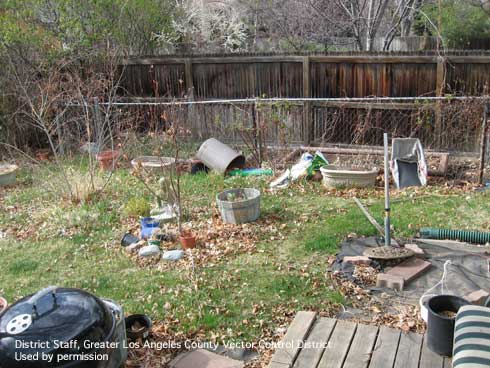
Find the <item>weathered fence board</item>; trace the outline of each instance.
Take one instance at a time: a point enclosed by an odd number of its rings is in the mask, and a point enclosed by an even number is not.
[[[453,53],[442,56],[432,52],[423,53],[388,53],[368,54],[356,53],[316,55],[307,55],[309,73],[303,74],[305,55],[269,55],[162,57],[131,58],[123,61],[123,83],[127,96],[154,96],[181,97],[193,86],[196,98],[204,99],[217,98],[244,98],[260,96],[277,97],[306,97],[305,87],[312,97],[356,97],[379,96],[393,97],[402,96],[412,97],[423,96],[433,96],[443,92],[468,94],[482,94],[490,84],[490,53]],[[438,91],[438,85],[444,89]],[[192,86],[188,85],[191,80]]]

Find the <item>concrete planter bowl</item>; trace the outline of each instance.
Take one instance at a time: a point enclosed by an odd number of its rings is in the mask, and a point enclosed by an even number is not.
[[[14,184],[16,180],[16,175],[18,170],[18,166],[16,165],[4,164],[0,164],[0,186],[5,186]]]
[[[169,157],[147,156],[139,156],[131,161],[131,165],[136,169],[140,167],[147,169],[156,169],[169,168],[175,164],[175,158]]]
[[[330,165],[326,165],[320,169],[323,179],[323,183],[327,188],[350,187],[370,187],[375,185],[376,178],[379,170],[376,168],[369,170],[351,167],[342,167]]]
[[[260,191],[254,188],[241,188],[239,189],[234,189],[226,190],[216,196],[217,205],[222,217],[223,221],[227,223],[238,224],[243,223],[252,222],[258,219],[260,215]]]

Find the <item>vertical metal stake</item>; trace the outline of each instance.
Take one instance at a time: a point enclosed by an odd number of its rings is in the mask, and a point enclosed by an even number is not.
[[[385,230],[385,246],[391,246],[390,220],[390,214],[389,181],[390,176],[389,173],[389,168],[388,145],[388,134],[384,132],[384,170],[385,192],[385,216],[384,220]]]
[[[480,152],[479,169],[479,173],[478,182],[481,186],[483,183],[485,164],[486,148],[487,144],[488,126],[487,122],[488,108],[488,104],[485,104],[483,114],[480,143]]]

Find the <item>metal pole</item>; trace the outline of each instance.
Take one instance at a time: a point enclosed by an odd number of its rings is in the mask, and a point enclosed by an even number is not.
[[[484,172],[485,164],[486,146],[487,140],[487,136],[488,126],[487,122],[488,106],[489,105],[485,104],[483,113],[482,128],[480,144],[480,154],[479,171],[479,175],[478,182],[481,186],[483,183]]]
[[[390,220],[390,209],[389,186],[389,168],[388,145],[388,134],[384,132],[384,170],[385,192],[385,216],[384,220],[385,230],[385,246],[391,246]]]

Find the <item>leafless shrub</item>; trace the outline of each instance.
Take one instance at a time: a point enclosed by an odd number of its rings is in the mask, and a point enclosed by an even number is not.
[[[12,72],[11,84],[16,85],[14,98],[18,106],[13,116],[38,134],[46,143],[56,165],[52,170],[51,176],[60,178],[56,181],[46,183],[52,184],[51,191],[73,202],[77,202],[91,197],[86,193],[88,189],[79,190],[86,184],[81,185],[79,180],[69,173],[65,163],[67,155],[78,151],[82,142],[88,142],[88,179],[89,191],[95,194],[103,190],[110,179],[110,175],[106,176],[104,183],[100,183],[96,174],[97,167],[93,154],[103,149],[115,149],[115,137],[119,132],[118,127],[120,122],[113,104],[119,84],[115,55],[108,53],[105,58],[99,59],[98,68],[84,66],[79,59],[65,59],[45,65],[42,60],[30,68],[24,67],[18,70],[14,64],[14,60],[10,58],[10,68]],[[30,150],[14,147],[35,162]],[[10,148],[15,146],[4,142]]]

